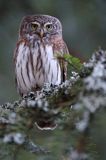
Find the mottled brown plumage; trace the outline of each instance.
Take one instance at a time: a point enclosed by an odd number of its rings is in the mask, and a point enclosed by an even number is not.
[[[14,54],[15,72],[17,89],[21,96],[25,95],[31,91],[35,91],[40,89],[43,87],[44,83],[50,83],[54,85],[58,85],[62,83],[66,79],[67,75],[67,63],[62,60],[56,59],[55,55],[59,53],[60,54],[68,54],[68,50],[66,45],[62,37],[62,26],[60,22],[57,18],[51,16],[45,15],[30,15],[32,16],[28,16],[24,17],[21,23],[19,34],[19,38],[17,44]]]

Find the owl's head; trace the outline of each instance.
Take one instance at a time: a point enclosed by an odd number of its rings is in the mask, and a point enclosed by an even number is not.
[[[56,18],[51,16],[45,15],[29,15],[31,16],[27,16],[23,18],[20,29],[20,37],[36,36],[38,38],[46,37],[50,37],[52,35],[57,35],[62,36],[62,26],[60,21]]]

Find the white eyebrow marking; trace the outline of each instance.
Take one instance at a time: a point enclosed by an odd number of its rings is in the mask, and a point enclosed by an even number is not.
[[[44,24],[44,27],[47,27],[45,26],[50,24],[51,26],[52,22],[48,22]]]
[[[40,23],[39,23],[35,21],[36,22],[31,22],[31,24],[38,24],[36,25],[40,26]]]

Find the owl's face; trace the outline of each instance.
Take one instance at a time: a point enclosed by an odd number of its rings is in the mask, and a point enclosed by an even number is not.
[[[53,35],[57,35],[62,36],[62,26],[60,22],[57,18],[51,16],[45,15],[31,15],[33,16],[28,16],[24,17],[24,18],[21,24],[20,31],[20,37],[30,37],[28,36],[33,37],[40,38],[47,37],[45,38],[49,37],[48,38],[52,36]]]

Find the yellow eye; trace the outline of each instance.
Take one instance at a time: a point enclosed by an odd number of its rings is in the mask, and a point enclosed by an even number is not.
[[[37,23],[31,23],[31,29],[35,31],[35,29],[36,31],[39,26]]]
[[[47,30],[50,31],[54,28],[53,27],[52,24],[47,24],[46,27]]]

